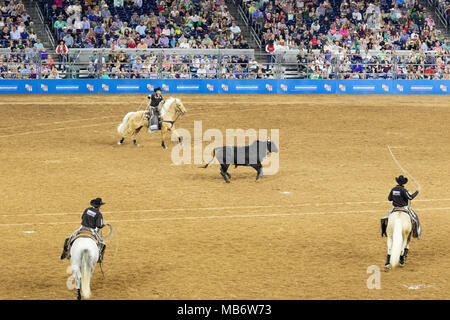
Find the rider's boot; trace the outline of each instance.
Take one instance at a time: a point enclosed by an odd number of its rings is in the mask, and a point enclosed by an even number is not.
[[[381,219],[381,234],[382,238],[383,236],[387,236],[386,229],[387,231],[388,217],[387,219],[386,217]]]
[[[65,239],[63,251],[61,255],[61,260],[65,259],[66,257],[67,259],[68,254],[68,250],[70,237]]]

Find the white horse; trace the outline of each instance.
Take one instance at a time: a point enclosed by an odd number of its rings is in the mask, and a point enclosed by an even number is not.
[[[387,259],[385,265],[385,269],[388,270],[390,264],[394,269],[399,263],[402,268],[406,262],[406,258],[409,248],[409,243],[411,238],[412,230],[411,218],[407,213],[399,209],[395,209],[389,216],[387,228],[387,240],[388,252]]]
[[[71,264],[75,279],[77,291],[77,299],[81,301],[81,293],[84,298],[89,299],[91,295],[90,284],[91,278],[99,257],[99,250],[97,244],[93,239],[85,237],[80,237],[75,240],[72,245],[70,250],[71,260]]]

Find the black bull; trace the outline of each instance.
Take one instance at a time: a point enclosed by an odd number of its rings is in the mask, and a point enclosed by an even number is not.
[[[252,144],[245,146],[224,146],[215,148],[213,152],[213,158],[204,166],[201,168],[207,168],[208,166],[214,159],[216,157],[221,166],[220,172],[222,176],[227,183],[231,183],[228,178],[232,179],[230,175],[227,171],[230,165],[234,164],[236,166],[252,166],[257,172],[256,180],[258,180],[262,171],[262,163],[267,154],[274,152],[278,152],[278,148],[274,142],[270,140],[265,141],[255,140]]]

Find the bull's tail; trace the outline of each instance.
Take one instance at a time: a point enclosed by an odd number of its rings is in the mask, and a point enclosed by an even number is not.
[[[211,160],[205,165],[200,167],[201,168],[207,168],[209,165],[210,164],[213,162],[215,155],[215,151],[213,151],[213,156]]]

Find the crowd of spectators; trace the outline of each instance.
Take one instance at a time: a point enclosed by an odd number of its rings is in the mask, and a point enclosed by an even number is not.
[[[22,1],[8,0],[0,0],[0,48],[12,48],[21,49],[25,47],[33,47],[37,40],[37,36],[33,27],[33,23],[29,15],[26,11]]]
[[[124,50],[108,52],[104,49],[94,50],[89,58],[87,70],[89,78],[147,78],[154,79],[158,78],[169,79],[217,79],[215,78],[238,79],[252,78],[256,79],[273,78],[271,74],[266,73],[262,64],[258,63],[255,59],[244,55],[239,56],[235,55],[185,55],[181,54],[145,53],[138,50],[132,53],[128,53]]]
[[[277,0],[243,1],[255,28],[261,35],[268,53],[268,64],[264,66],[248,56],[223,56],[214,55],[147,53],[139,49],[154,48],[179,48],[183,49],[210,48],[248,48],[239,28],[231,16],[223,0],[170,0],[158,2],[154,0],[44,0],[44,9],[50,19],[58,40],[54,60],[34,33],[33,26],[21,0],[0,0],[0,47],[10,48],[10,53],[0,57],[1,78],[59,78],[72,48],[90,48],[94,49],[87,64],[82,67],[90,78],[225,78],[236,79],[255,78],[260,79],[281,76],[280,69],[272,70],[271,61],[283,62],[283,52],[294,49],[298,52],[296,60],[290,63],[300,74],[300,78],[323,79],[450,79],[450,40],[442,40],[433,20],[426,10],[415,0],[377,0],[373,2],[341,0]],[[410,50],[408,54],[396,53],[400,50]],[[137,49],[133,54],[126,49]],[[437,0],[447,5],[448,1]]]
[[[136,48],[140,49],[151,48],[211,48],[215,49],[226,48],[248,48],[248,45],[230,13],[224,0],[211,0],[207,1],[193,0],[166,0],[158,2],[154,0],[81,0],[77,1],[45,0],[44,10],[52,25],[57,39],[62,40],[69,48]]]
[[[0,48],[9,49],[7,54],[0,55],[0,79],[45,78],[59,78],[59,74],[53,59],[36,34],[33,23],[21,0],[0,0]]]
[[[440,38],[440,31],[435,28],[435,23],[428,11],[416,0],[377,0],[373,1],[365,0],[262,0],[258,2],[250,0],[241,0],[251,19],[253,27],[257,30],[266,43],[273,42],[276,46],[292,48],[304,47],[314,49],[320,49],[327,45],[335,48],[339,47],[364,50],[367,46],[370,50],[391,49],[398,50],[423,49],[424,51],[441,49],[442,45]]]
[[[450,55],[448,50],[444,50],[440,53],[432,52],[425,52],[421,49],[418,50],[412,49],[404,55],[394,51],[386,51],[384,48],[379,51],[370,51],[366,48],[364,52],[357,51],[345,50],[341,48],[335,53],[325,53],[323,49],[316,53],[312,51],[300,50],[297,56],[296,66],[301,74],[301,78],[320,79],[414,79],[418,80],[425,79],[436,80],[441,79],[450,80]]]
[[[268,59],[267,70],[278,54],[292,49],[299,50],[299,68],[302,72],[306,70],[309,77],[324,77],[335,71],[335,77],[354,78],[369,77],[373,73],[375,78],[384,71],[389,74],[396,72],[401,73],[405,77],[417,77],[427,69],[433,69],[433,77],[444,77],[448,70],[448,53],[450,48],[448,40],[443,40],[440,31],[436,29],[435,23],[428,11],[416,0],[377,0],[373,1],[363,0],[243,0],[240,4],[248,14],[252,26],[264,41]],[[372,50],[379,51],[383,57],[386,52],[394,52],[400,50],[413,50],[415,55],[418,52],[433,52],[442,57],[444,65],[434,66],[432,61],[426,66],[418,61],[398,56],[394,59],[403,59],[394,64],[390,61],[386,61],[378,56],[370,57],[367,53]],[[429,59],[433,59],[434,55],[429,55]],[[313,50],[321,53],[312,54]],[[349,74],[353,69],[353,75]]]

